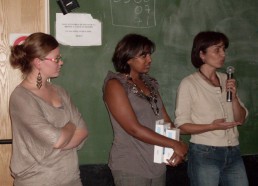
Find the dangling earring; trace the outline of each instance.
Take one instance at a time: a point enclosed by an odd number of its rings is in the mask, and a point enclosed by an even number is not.
[[[42,79],[41,74],[39,71],[37,78],[37,80],[36,85],[38,89],[40,89],[42,85]]]

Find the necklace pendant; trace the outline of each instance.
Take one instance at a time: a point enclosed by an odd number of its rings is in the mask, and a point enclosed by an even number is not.
[[[154,114],[159,115],[159,108],[157,107],[156,109],[156,113]]]
[[[141,79],[143,82],[146,88],[150,91],[149,95],[144,94],[143,90],[138,87],[134,82],[132,78],[128,75],[126,75],[127,80],[128,84],[131,84],[132,86],[132,90],[131,88],[132,93],[136,94],[137,95],[142,98],[146,99],[149,103],[154,114],[157,116],[159,115],[159,109],[157,103],[158,102],[157,99],[158,95],[154,88],[150,82],[147,83],[142,76]]]
[[[137,94],[139,92],[137,88],[135,86],[132,88],[132,92],[135,94]]]

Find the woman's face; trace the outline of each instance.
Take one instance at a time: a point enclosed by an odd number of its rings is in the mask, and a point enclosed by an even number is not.
[[[61,67],[63,64],[63,62],[61,58],[60,51],[59,47],[58,47],[53,50],[43,59],[42,60],[41,67],[40,71],[42,75],[43,75],[47,78],[49,78],[58,77],[60,72]]]
[[[225,57],[225,47],[223,42],[221,42],[219,43],[211,46],[206,49],[206,52],[201,51],[200,53],[200,57],[204,63],[205,64],[217,69],[222,67],[224,65]]]
[[[138,55],[131,59],[127,62],[130,67],[131,71],[131,72],[142,73],[148,73],[150,69],[152,59],[151,58],[151,54],[148,52],[142,52],[138,54]]]

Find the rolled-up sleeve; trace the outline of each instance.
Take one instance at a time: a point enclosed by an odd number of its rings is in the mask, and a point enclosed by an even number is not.
[[[38,162],[43,159],[47,156],[54,150],[53,145],[59,137],[61,133],[61,129],[54,126],[46,120],[44,114],[41,109],[37,101],[31,96],[21,91],[17,92],[17,91],[11,95],[10,102],[10,113],[12,124],[14,147],[14,151],[15,157],[21,156],[19,158],[27,157],[21,161],[28,162],[36,161]]]
[[[183,79],[179,86],[177,91],[176,106],[175,115],[176,117],[174,122],[176,127],[180,127],[182,125],[186,123],[192,123],[191,116],[191,107],[193,96],[189,90],[192,86],[188,81],[184,80]]]

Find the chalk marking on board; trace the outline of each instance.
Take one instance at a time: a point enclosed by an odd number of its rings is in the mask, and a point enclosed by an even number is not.
[[[119,0],[110,0],[111,13],[112,23],[113,26],[127,27],[136,28],[147,28],[154,27],[156,26],[156,22],[155,9],[156,1],[154,0],[133,0],[135,1],[127,0],[123,0],[125,1]],[[130,14],[130,10],[134,16],[124,16],[125,12],[123,11],[120,14],[120,10],[126,10],[128,14]]]

